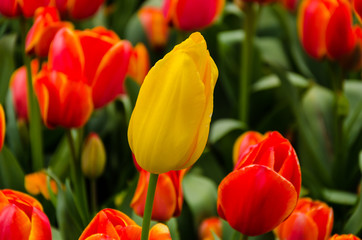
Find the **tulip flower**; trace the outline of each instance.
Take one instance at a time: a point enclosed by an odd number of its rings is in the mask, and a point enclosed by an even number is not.
[[[199,30],[207,27],[210,25],[218,18],[222,11],[226,0],[201,0],[197,1],[189,0],[164,0],[163,5],[163,12],[165,17],[167,21],[172,21],[173,25],[180,30],[189,31]]]
[[[83,174],[87,177],[91,179],[94,179],[99,177],[103,172],[105,167],[106,161],[106,155],[105,148],[101,140],[97,134],[95,133],[90,133],[87,138],[84,145],[81,158],[81,166]]]
[[[352,234],[347,234],[349,235],[345,234],[341,235],[336,234],[334,235],[330,238],[328,239],[331,240],[359,240],[361,239],[356,236]]]
[[[28,173],[25,177],[25,188],[27,192],[33,195],[43,194],[44,198],[49,200],[50,198],[47,182],[47,174],[42,171],[38,171],[40,172],[36,172],[29,174]],[[52,192],[56,194],[58,189],[57,188],[56,182],[54,180],[50,180],[50,185]]]
[[[0,191],[0,239],[35,240],[52,240],[51,227],[49,221],[43,210],[42,206],[37,200],[26,194],[13,190],[5,189]]]
[[[353,7],[356,14],[359,19],[360,23],[362,20],[362,1],[360,0],[353,0]]]
[[[27,81],[27,74],[25,66],[23,66],[14,71],[14,72],[11,77],[10,82],[10,89],[12,93],[12,97],[15,110],[17,117],[19,120],[23,120],[27,122],[29,118],[28,113],[28,104]],[[35,59],[31,61],[32,76],[35,77],[39,67],[39,62]]]
[[[218,188],[218,196],[217,209],[220,217],[228,221],[231,226],[238,231],[246,235],[254,236],[269,232],[282,222],[291,214],[297,203],[301,184],[301,174],[298,159],[294,150],[288,140],[284,138],[277,132],[271,132],[264,140],[250,148],[248,153],[243,156],[235,167],[235,169],[222,180]]]
[[[68,14],[71,18],[78,19],[82,19],[90,17],[96,13],[102,4],[103,4],[104,0],[94,0],[90,1],[84,0],[55,0],[55,4],[58,9],[63,15]]]
[[[161,10],[157,8],[153,7],[143,7],[138,11],[138,16],[145,31],[147,36],[147,38],[153,48],[158,49],[163,49],[167,43],[169,34],[169,27],[167,22]]]
[[[204,240],[214,240],[214,238],[213,233],[221,239],[222,239],[222,223],[220,218],[216,217],[211,217],[202,221],[202,222],[199,228],[199,239]]]
[[[140,85],[142,85],[143,81],[149,70],[150,66],[150,62],[149,55],[147,49],[144,44],[140,43],[138,43],[133,49],[129,64],[128,71],[128,76],[129,76],[133,79]]]
[[[95,216],[83,232],[79,239],[80,240],[108,239],[113,239],[118,240],[122,239],[133,240],[139,240],[140,238],[142,229],[133,220],[123,213],[119,211],[111,209],[103,209]],[[166,240],[171,239],[170,233],[168,227],[163,224],[159,223],[154,225],[150,231],[149,238],[151,240]]]
[[[234,144],[233,151],[233,161],[235,166],[237,162],[241,157],[242,157],[242,155],[246,154],[251,146],[258,143],[264,139],[264,136],[258,132],[254,131],[249,131],[244,133],[238,137]]]
[[[1,14],[7,17],[16,17],[22,15],[27,18],[32,17],[33,17],[34,14],[37,8],[42,7],[48,6],[50,2],[50,0],[1,0],[0,3],[0,14]]]
[[[38,56],[43,57],[47,57],[50,45],[57,31],[64,27],[73,28],[72,24],[68,22],[64,22],[60,21],[60,18],[56,8],[52,7],[38,8],[34,17],[34,23],[28,33],[26,37],[26,41],[25,45],[27,54],[34,53]]]
[[[182,207],[183,201],[182,185],[181,183],[187,169],[176,171],[171,171],[166,173],[160,174],[158,180],[154,199],[152,215],[151,218],[158,221],[168,221],[172,217],[176,217],[180,215]],[[138,215],[143,217],[145,206],[146,199],[147,195],[147,188],[150,176],[150,173],[142,169],[141,168],[138,184],[133,198],[131,202],[131,207],[136,213]]]
[[[342,61],[349,57],[356,48],[357,40],[356,42],[357,37],[353,29],[351,7],[349,2],[343,0],[339,1],[335,0],[304,0],[300,7],[298,19],[298,29],[300,38],[303,46],[307,53],[313,58],[320,59],[326,56],[333,60],[338,60]]]
[[[2,148],[4,143],[5,134],[6,128],[6,124],[4,110],[1,104],[0,105],[0,152]]]
[[[291,240],[295,239],[304,240],[309,240],[313,239],[318,240],[327,240],[330,236],[332,230],[333,224],[333,212],[332,208],[328,207],[325,203],[317,201],[313,201],[309,198],[303,198],[299,199],[298,203],[295,209],[289,218],[281,224],[274,230],[276,234],[280,240]]]
[[[178,170],[186,168],[194,164],[203,152],[208,138],[210,121],[213,110],[213,92],[218,74],[218,70],[207,49],[206,42],[200,33],[193,33],[188,39],[178,45],[152,68],[147,75],[141,87],[136,104],[131,117],[128,132],[128,141],[138,163],[143,169],[152,173],[163,173],[173,170]]]

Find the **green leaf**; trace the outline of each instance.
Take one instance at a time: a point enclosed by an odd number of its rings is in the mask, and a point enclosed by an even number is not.
[[[277,75],[273,74],[264,77],[260,79],[254,84],[253,83],[252,89],[254,92],[266,90],[274,88],[280,87],[281,83]],[[309,85],[309,81],[300,75],[292,72],[287,72],[287,77],[291,84],[295,86],[296,87],[303,88],[307,88]]]
[[[234,119],[222,119],[215,121],[211,126],[209,141],[210,143],[214,144],[229,133],[235,130],[242,130],[246,129],[246,124]]]
[[[323,189],[322,192],[323,197],[327,202],[344,205],[352,205],[356,204],[357,200],[357,198],[356,194],[353,194],[348,192],[331,189]]]
[[[52,240],[62,240],[62,238],[59,230],[53,227],[51,227],[52,235]]]
[[[271,65],[288,69],[290,69],[290,67],[288,59],[286,56],[285,52],[284,52],[282,44],[279,39],[270,37],[265,37],[261,38],[256,38],[256,45],[258,48],[260,52],[262,59],[262,60]]]
[[[216,184],[207,178],[192,173],[188,173],[185,177],[183,181],[183,187],[185,200],[189,206],[193,215],[194,219],[195,227],[199,225],[204,218],[211,216],[216,216],[217,189]]]
[[[349,218],[344,227],[343,232],[346,233],[358,234],[362,229],[362,191],[360,191],[359,196],[359,200],[357,206],[354,211],[350,218]],[[362,185],[362,180],[361,183]]]
[[[64,136],[58,145],[54,153],[51,157],[49,163],[49,167],[55,175],[61,178],[67,175],[67,171],[69,166],[70,154],[70,153],[68,144],[66,136],[65,138]]]
[[[24,191],[25,191],[24,184],[24,173],[19,164],[17,160],[14,156],[5,145],[3,148],[0,153],[0,188],[10,188],[15,190]]]
[[[12,34],[10,35],[6,35],[0,39],[0,92],[0,103],[4,103],[7,94],[10,78],[15,68],[14,61],[14,53],[16,41],[16,34]]]

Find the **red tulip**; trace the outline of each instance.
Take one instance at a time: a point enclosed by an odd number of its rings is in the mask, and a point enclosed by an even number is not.
[[[79,239],[80,240],[91,240],[100,239],[131,240],[140,240],[142,228],[136,224],[133,220],[123,213],[116,210],[110,209],[103,209],[95,216],[83,232]],[[166,240],[171,239],[169,230],[167,226],[163,224],[159,223],[151,228],[149,235],[149,239],[156,240]]]
[[[361,239],[356,236],[352,234],[347,234],[349,235],[345,234],[341,235],[336,234],[334,235],[330,238],[328,239],[331,240],[359,240]]]
[[[353,0],[353,7],[356,14],[359,19],[360,23],[362,20],[362,1],[360,0]]]
[[[129,64],[128,71],[128,75],[132,78],[140,85],[142,85],[144,79],[148,72],[150,68],[150,61],[148,52],[146,47],[142,43],[138,43],[133,49]]]
[[[26,43],[25,45],[27,53],[34,53],[38,56],[43,57],[47,57],[50,45],[57,31],[64,27],[73,28],[72,24],[68,22],[64,22],[60,21],[60,18],[57,11],[55,7],[44,7],[37,9],[34,19],[34,23],[28,33],[26,37]]]
[[[147,36],[148,40],[153,48],[158,49],[162,49],[167,44],[169,32],[169,27],[167,22],[161,10],[157,8],[153,7],[142,7],[138,12],[138,16],[145,31]]]
[[[313,201],[308,198],[299,199],[299,201],[295,209],[289,218],[281,224],[274,230],[276,234],[280,240],[291,240],[295,239],[304,240],[327,240],[331,233],[333,225],[333,212],[332,208],[328,207],[325,203],[317,201]]]
[[[6,128],[6,124],[4,110],[1,104],[0,105],[0,152],[2,148],[4,143],[5,134]]]
[[[248,153],[250,147],[258,143],[264,139],[264,136],[258,132],[254,131],[247,131],[238,137],[234,144],[233,151],[233,159],[234,165],[236,165],[238,161],[244,154]]]
[[[171,20],[175,27],[181,30],[188,31],[192,31],[202,29],[212,24],[218,17],[221,13],[224,6],[225,0],[201,0],[197,1],[189,0],[164,0],[163,9],[164,16],[166,17],[167,21]]]
[[[180,215],[182,209],[183,199],[182,186],[181,182],[187,170],[186,168],[182,170],[174,171],[170,171],[166,173],[160,174],[158,179],[157,184],[154,200],[152,215],[152,220],[163,221],[168,221],[171,217],[175,217]],[[142,169],[141,168],[138,184],[133,198],[131,204],[131,206],[138,216],[143,216],[144,210],[147,194],[147,188],[150,176],[150,173]]]
[[[103,0],[94,0],[90,1],[84,0],[55,0],[55,4],[58,9],[62,14],[66,14],[68,13],[71,18],[78,19],[82,19],[87,18],[95,14],[103,3],[105,1]]]
[[[35,199],[26,194],[12,190],[6,189],[4,190],[0,190],[0,239],[32,240],[50,240],[52,239],[50,223],[47,217],[44,213],[41,204]]]
[[[228,222],[233,228],[246,235],[254,236],[262,234],[272,230],[287,218],[296,206],[300,190],[301,180],[301,174],[298,159],[294,150],[288,140],[284,138],[277,132],[271,132],[265,139],[251,148],[248,153],[243,156],[235,167],[234,171],[225,177],[220,184],[218,190],[218,199],[217,206],[219,215]]]
[[[213,233],[221,239],[222,239],[222,222],[220,218],[216,217],[211,217],[202,221],[202,222],[199,228],[199,239],[204,240],[214,240],[214,238]]]
[[[1,0],[0,3],[0,13],[5,16],[8,17],[16,17],[20,15],[22,15],[27,18],[32,17],[33,17],[34,14],[37,8],[40,7],[48,6],[50,2],[50,0]]]

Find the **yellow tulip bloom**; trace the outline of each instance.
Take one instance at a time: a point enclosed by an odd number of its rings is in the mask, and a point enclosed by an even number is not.
[[[152,173],[163,173],[173,170],[178,170],[186,168],[194,164],[203,152],[207,141],[213,108],[213,93],[218,75],[218,70],[207,49],[206,43],[202,35],[198,32],[192,34],[189,38],[177,46],[162,59],[157,62],[147,75],[141,88],[138,97],[130,122],[128,132],[128,140],[137,162],[142,168]]]

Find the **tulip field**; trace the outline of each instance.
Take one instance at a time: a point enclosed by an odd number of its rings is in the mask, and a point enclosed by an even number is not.
[[[284,240],[362,240],[362,0],[65,0],[0,0],[0,240]]]

